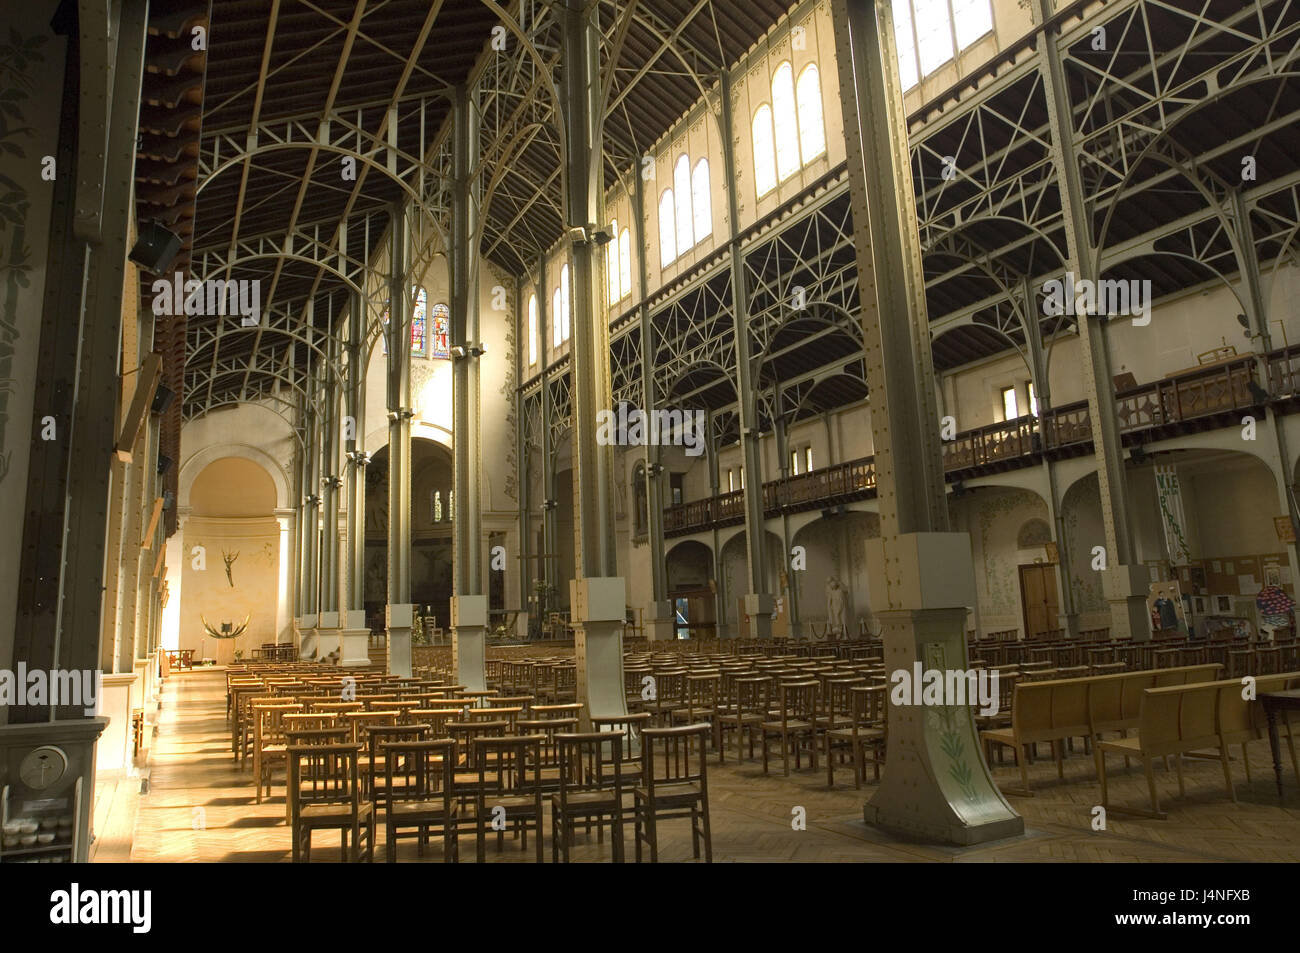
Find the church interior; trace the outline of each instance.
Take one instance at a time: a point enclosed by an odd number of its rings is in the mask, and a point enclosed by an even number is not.
[[[0,863],[365,862],[1300,862],[1300,646],[1295,615],[1300,549],[1300,7],[1277,0],[29,0],[0,10],[0,788]]]

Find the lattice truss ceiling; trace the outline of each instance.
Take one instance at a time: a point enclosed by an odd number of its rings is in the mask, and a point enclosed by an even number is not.
[[[560,151],[547,72],[559,64],[558,25],[545,2],[472,0],[223,0],[213,7],[194,255],[197,276],[260,278],[267,317],[255,330],[209,318],[191,319],[185,400],[187,416],[233,401],[273,394],[292,406],[349,287],[363,287],[366,263],[386,240],[387,208],[400,198],[422,202],[416,260],[437,252],[447,216],[450,91],[466,82],[477,91],[479,145],[473,184],[483,204],[481,254],[511,274],[526,276],[562,232]],[[1087,3],[1068,4],[1056,18],[1072,117],[1066,154],[1080,168],[1092,255],[1103,276],[1150,280],[1156,297],[1233,276],[1249,244],[1265,272],[1296,257],[1300,217],[1300,4],[1211,0],[1182,9],[1158,0],[1113,0],[1095,15]],[[909,134],[936,368],[948,369],[1014,348],[1023,352],[1035,330],[1048,342],[1071,328],[1058,320],[1042,323],[1038,288],[1066,268],[1066,244],[1041,65],[1041,37],[1033,35],[910,117]],[[847,185],[841,166],[783,212],[742,235],[761,426],[825,411],[865,397]],[[787,9],[778,0],[609,0],[599,3],[606,187],[626,178],[636,162]],[[650,300],[653,340],[644,343],[633,313],[616,320],[611,351],[616,398],[642,401],[648,383],[659,399],[713,410],[719,438],[733,437],[736,403],[729,276],[720,254]],[[564,361],[550,375],[552,438],[563,438],[568,408]],[[540,444],[540,379],[525,392],[528,441]],[[493,26],[522,21],[502,52],[492,50]],[[355,182],[339,176],[344,157],[360,156]],[[641,355],[648,342],[652,381],[640,380]],[[1231,196],[1239,190],[1246,221],[1238,223]],[[1106,29],[1105,50],[1092,48],[1098,25]],[[798,287],[809,306],[790,307]]]
[[[562,234],[560,146],[554,119],[553,72],[559,63],[559,20],[543,0],[217,0],[212,13],[194,250],[196,278],[260,279],[263,322],[245,329],[237,319],[195,316],[189,324],[185,404],[188,417],[237,400],[272,397],[290,407],[300,400],[310,366],[327,352],[321,340],[352,288],[368,293],[374,317],[382,303],[363,277],[386,238],[388,208],[398,200],[421,202],[426,214],[416,214],[416,263],[438,252],[447,229],[451,96],[464,83],[475,92],[479,154],[472,183],[483,204],[481,254],[513,275],[524,275]],[[611,187],[705,90],[785,13],[786,5],[776,0],[602,0],[594,5],[602,39],[600,54],[605,118],[604,184]],[[355,179],[342,176],[343,162],[356,159]]]

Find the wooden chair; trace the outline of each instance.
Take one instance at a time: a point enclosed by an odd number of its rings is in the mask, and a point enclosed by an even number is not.
[[[642,842],[648,844],[651,863],[658,862],[657,829],[660,820],[690,817],[694,857],[699,859],[702,839],[706,862],[712,863],[711,831],[710,827],[705,746],[712,730],[707,723],[666,728],[647,728],[642,733],[645,780],[634,791],[636,863],[642,862]]]
[[[366,845],[366,860],[373,862],[375,817],[372,805],[362,800],[358,769],[359,746],[354,744],[325,744],[302,746],[291,745],[287,748],[289,812],[293,862],[310,862],[312,832],[319,830],[339,830],[344,858],[348,856],[349,832],[351,836],[351,860],[360,861],[362,840]]]
[[[393,743],[429,740],[429,724],[400,725],[375,725],[364,729],[364,739],[367,755],[366,761],[365,788],[371,802],[375,804],[377,810],[385,803],[389,793],[386,786],[385,745]]]
[[[471,741],[478,773],[476,812],[477,832],[477,860],[484,863],[487,828],[490,823],[497,834],[497,849],[502,850],[505,830],[512,827],[521,838],[521,847],[526,850],[529,830],[535,831],[536,862],[543,862],[541,750],[542,736],[515,736],[479,737]]]
[[[385,821],[387,862],[395,862],[399,838],[413,837],[417,840],[419,856],[423,856],[431,831],[443,837],[443,862],[459,862],[458,815],[459,808],[455,791],[456,744],[453,740],[445,738],[436,740],[385,742],[383,750],[385,801]]]
[[[789,776],[789,752],[793,745],[797,770],[800,768],[800,741],[806,738],[809,744],[811,765],[816,770],[816,724],[818,689],[817,680],[787,681],[779,687],[780,709],[775,713],[778,717],[763,722],[761,727],[764,775],[769,772],[769,739],[780,738],[784,776]]]
[[[865,778],[865,751],[871,749],[874,779],[878,782],[887,738],[884,714],[886,689],[882,686],[853,685],[849,687],[851,723],[848,727],[829,728],[824,734],[828,787],[834,786],[834,761],[833,750],[836,746],[848,748],[852,754],[854,766],[855,788],[860,788]]]
[[[623,823],[624,776],[622,771],[624,734],[620,731],[560,734],[555,738],[559,754],[559,789],[551,798],[552,842],[552,862],[569,862],[575,821],[581,819],[589,826],[594,820],[599,840],[603,841],[604,823],[609,821],[614,863],[624,862]]]
[[[253,706],[255,736],[253,754],[253,773],[257,788],[256,803],[262,803],[263,788],[269,798],[271,792],[272,774],[275,765],[284,763],[286,746],[283,717],[287,714],[300,712],[302,706],[298,704],[262,704]]]
[[[720,732],[717,725],[718,706],[721,681],[721,675],[717,672],[704,674],[688,674],[686,678],[685,695],[685,705],[669,712],[670,723],[708,723],[713,730],[715,748],[720,746]]]
[[[619,768],[624,788],[629,791],[642,782],[644,775],[644,756],[645,748],[643,740],[644,731],[649,728],[652,716],[649,712],[635,712],[627,715],[591,717],[592,729],[597,732],[618,731],[623,737],[622,758]]]
[[[766,675],[749,675],[734,679],[734,692],[731,702],[718,719],[719,731],[718,755],[720,764],[724,760],[725,732],[734,728],[736,735],[736,755],[738,761],[744,760],[743,748],[746,732],[749,737],[749,758],[754,758],[754,740],[756,732],[761,734],[763,723],[768,719],[772,704],[771,698],[772,678]]]

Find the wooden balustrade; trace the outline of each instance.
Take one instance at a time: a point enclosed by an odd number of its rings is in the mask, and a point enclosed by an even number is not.
[[[1257,381],[1255,358],[1247,356],[1121,391],[1115,396],[1120,433],[1133,433],[1249,408],[1258,402],[1250,386]],[[1027,416],[962,432],[943,445],[943,462],[946,473],[1009,465],[1032,459],[1034,454],[1086,445],[1094,439],[1087,401],[1079,401],[1047,410],[1041,417]],[[867,457],[763,483],[763,502],[765,517],[874,496],[876,483],[873,457]],[[744,521],[744,491],[736,490],[714,497],[665,507],[664,516],[665,535],[677,535]],[[1269,385],[1272,393],[1283,398],[1300,392],[1300,346],[1273,351],[1268,356]]]

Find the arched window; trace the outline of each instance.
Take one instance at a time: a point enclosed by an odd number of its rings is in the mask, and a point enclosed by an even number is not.
[[[673,191],[670,187],[662,193],[659,203],[659,232],[661,259],[661,266],[666,266],[677,257]]]
[[[558,348],[562,343],[560,318],[562,305],[561,304],[561,289],[557,287],[553,292],[552,301],[552,312],[551,316],[552,326],[552,344],[554,348]]]
[[[694,241],[698,243],[711,234],[712,227],[709,170],[709,166],[706,158],[701,158],[694,167],[691,184],[691,195],[694,229]]]
[[[618,249],[620,284],[623,295],[631,294],[632,286],[630,240],[629,228],[624,227],[618,237]]]
[[[527,312],[527,345],[528,363],[531,367],[537,363],[538,312],[537,307],[537,295],[533,292],[528,299]]]
[[[797,82],[796,91],[799,137],[802,161],[805,165],[825,152],[826,145],[819,71],[816,64],[810,63],[802,71]]]
[[[617,250],[618,221],[614,218],[611,222],[611,234],[615,239],[605,244],[607,303],[611,305],[621,299],[620,286],[620,277],[618,269]]]
[[[450,359],[450,308],[444,303],[437,303],[431,308],[432,324],[431,349],[431,357],[441,359]]]
[[[800,168],[797,116],[792,67],[788,61],[781,63],[773,75],[772,86],[772,101],[778,178],[783,181]]]
[[[411,348],[413,356],[425,357],[428,348],[427,307],[427,294],[424,288],[412,288],[414,303],[411,324]]]
[[[443,511],[441,494],[440,490],[436,489],[432,491],[432,522],[441,522],[443,519]]]
[[[990,0],[892,0],[901,85],[905,91],[916,85],[919,81],[952,60],[956,52],[966,49],[992,31],[994,26]]]
[[[560,327],[561,341],[567,341],[570,336],[570,271],[569,266],[566,262],[561,268],[560,291],[560,308],[557,317],[557,323]]]
[[[692,237],[691,183],[689,158],[683,153],[674,165],[673,186],[675,197],[676,240],[678,254],[685,253],[694,243]]]
[[[895,27],[895,39],[898,56],[899,71],[902,88],[905,92],[915,86],[919,81],[915,40],[912,28],[911,5],[909,0],[892,0],[891,4]]]
[[[775,160],[775,144],[773,138],[772,111],[769,104],[763,103],[755,113],[752,123],[752,133],[755,173],[756,195],[760,197],[766,194],[776,187],[777,183]]]

